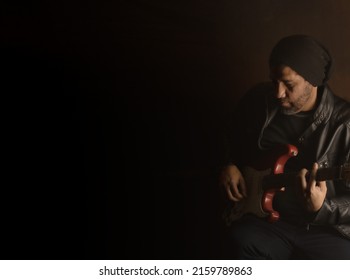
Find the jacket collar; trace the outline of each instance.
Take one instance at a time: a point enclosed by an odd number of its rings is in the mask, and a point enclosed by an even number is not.
[[[314,114],[314,120],[313,125],[318,126],[322,123],[327,123],[332,113],[334,106],[334,100],[333,95],[330,89],[327,85],[318,88],[318,95],[320,96],[320,100],[317,108]]]

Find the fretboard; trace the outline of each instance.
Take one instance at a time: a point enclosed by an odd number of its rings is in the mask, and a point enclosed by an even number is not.
[[[293,172],[291,173],[287,173],[275,174],[269,175],[264,177],[263,182],[263,189],[266,190],[272,188],[278,188],[283,186],[288,183],[293,183],[298,173],[297,172]],[[343,167],[341,166],[339,167],[335,167],[318,169],[316,175],[316,181],[335,180],[339,180],[343,179],[342,172],[343,174]],[[308,178],[309,174],[309,173],[305,174]]]

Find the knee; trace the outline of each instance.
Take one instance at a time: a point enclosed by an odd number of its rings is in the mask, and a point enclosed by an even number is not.
[[[266,258],[261,256],[265,254],[263,254],[262,245],[253,234],[248,233],[237,230],[233,230],[229,235],[227,240],[228,246],[228,254],[231,258],[238,259],[255,259]]]

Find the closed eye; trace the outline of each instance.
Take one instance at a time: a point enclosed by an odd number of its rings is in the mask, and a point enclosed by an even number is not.
[[[290,90],[294,88],[294,85],[292,84],[287,83],[285,84],[288,89]]]

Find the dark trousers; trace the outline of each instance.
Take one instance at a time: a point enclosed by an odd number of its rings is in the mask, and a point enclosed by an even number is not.
[[[350,240],[344,237],[334,229],[330,227],[320,226],[293,225],[283,221],[278,221],[274,223],[270,223],[262,219],[250,215],[242,218],[231,227],[228,232],[228,257],[235,259],[304,259],[345,259],[350,260]]]

